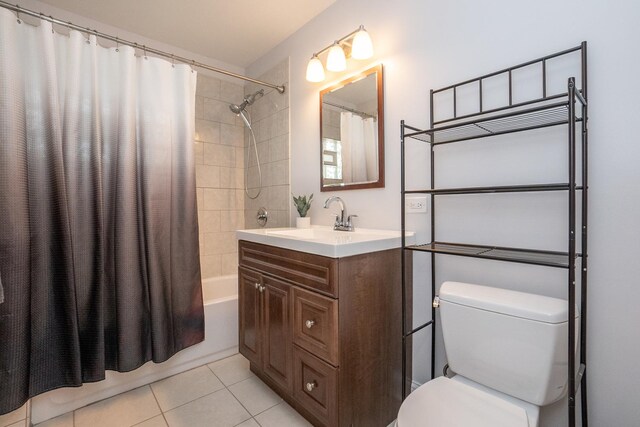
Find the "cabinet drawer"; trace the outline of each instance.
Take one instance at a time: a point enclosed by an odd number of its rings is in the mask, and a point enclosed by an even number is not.
[[[294,398],[310,412],[327,426],[337,426],[337,404],[338,400],[337,379],[337,369],[306,352],[294,346]]]
[[[285,279],[301,286],[311,288],[328,295],[337,297],[338,268],[336,259],[256,243],[244,241],[239,241],[239,265],[252,268]]]
[[[294,314],[294,342],[311,353],[325,360],[333,365],[338,367],[338,301],[293,286]]]

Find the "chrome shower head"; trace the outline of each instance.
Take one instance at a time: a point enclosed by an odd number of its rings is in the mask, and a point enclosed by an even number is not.
[[[240,104],[230,104],[229,107],[231,111],[235,114],[239,114],[242,113],[248,104],[249,103],[245,100]]]
[[[230,104],[229,107],[231,111],[235,114],[239,114],[243,112],[247,105],[252,105],[256,100],[264,95],[264,90],[262,89],[254,93],[245,96],[243,102],[240,104]]]

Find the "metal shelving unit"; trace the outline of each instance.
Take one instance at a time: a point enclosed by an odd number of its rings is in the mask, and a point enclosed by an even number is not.
[[[402,291],[403,309],[403,377],[407,383],[407,370],[408,342],[415,333],[428,327],[432,328],[431,378],[435,377],[435,340],[436,312],[432,306],[430,320],[414,328],[407,327],[407,314],[411,312],[408,285],[412,279],[405,276],[405,255],[417,252],[426,252],[431,254],[431,295],[436,296],[436,255],[452,255],[567,269],[567,300],[569,307],[568,332],[568,426],[574,427],[576,423],[575,398],[579,390],[581,398],[581,422],[583,427],[588,426],[587,409],[586,342],[587,318],[587,236],[588,162],[587,44],[583,41],[579,46],[436,90],[430,92],[430,128],[425,130],[410,126],[401,121],[401,190],[402,194],[401,217],[403,257],[403,287]],[[550,191],[567,192],[568,222],[567,252],[560,252],[536,249],[514,248],[436,241],[435,218],[437,197],[445,195],[449,196],[477,194],[543,192]],[[521,185],[457,188],[435,188],[436,148],[440,145],[472,140],[562,125],[567,128],[568,182]],[[413,194],[425,194],[430,197],[431,217],[431,241],[425,244],[407,245],[405,239],[406,224],[405,197]],[[407,190],[406,182],[405,144],[410,140],[430,144],[430,189]],[[550,60],[571,54],[580,54],[581,88],[577,88],[574,76],[568,79],[566,93],[547,95],[547,65]],[[540,66],[542,70],[542,97],[524,102],[513,103],[513,72],[529,66]],[[483,109],[483,84],[488,78],[505,75],[508,81],[508,104],[497,108]],[[476,114],[457,115],[457,91],[459,87],[477,84],[479,104]],[[434,121],[434,94],[450,91],[453,97],[453,117],[438,121]],[[575,341],[576,270],[578,257],[580,260],[580,314],[579,361],[575,355]],[[582,164],[580,186],[577,182],[576,162]],[[575,235],[581,232],[581,249],[577,252]],[[578,197],[580,201],[580,227],[576,222]],[[580,124],[579,139],[576,134],[577,124]],[[406,385],[403,389],[403,399],[407,394]]]

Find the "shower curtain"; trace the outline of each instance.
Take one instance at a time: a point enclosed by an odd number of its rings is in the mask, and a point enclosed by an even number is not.
[[[342,159],[342,175],[344,183],[362,183],[378,180],[377,126],[374,118],[364,118],[350,112],[342,112],[340,124],[341,129]]]
[[[130,371],[151,360],[160,363],[184,348],[204,340],[204,326],[200,277],[193,145],[196,74],[186,65],[173,65],[160,59],[135,57],[133,48],[106,49],[97,45],[96,39],[74,31],[68,36],[54,33],[48,21],[37,27],[17,23],[15,14],[0,8],[0,272],[5,300],[0,306],[0,415],[21,406],[28,398],[51,389],[102,380],[106,370]]]

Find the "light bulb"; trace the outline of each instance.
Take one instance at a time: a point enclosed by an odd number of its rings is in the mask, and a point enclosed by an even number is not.
[[[310,82],[322,82],[325,78],[324,68],[321,62],[315,53],[310,60],[307,67],[306,76],[306,80]]]
[[[344,51],[337,41],[336,41],[330,49],[327,57],[327,61],[326,66],[328,70],[336,72],[344,71],[346,68],[346,59]]]
[[[355,35],[353,39],[351,56],[355,59],[361,60],[371,58],[373,55],[373,48],[371,39],[368,33],[361,24],[359,31]]]

